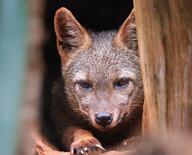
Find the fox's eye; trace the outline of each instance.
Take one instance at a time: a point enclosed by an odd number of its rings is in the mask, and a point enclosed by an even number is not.
[[[114,83],[114,87],[117,88],[123,88],[127,86],[128,86],[128,85],[130,81],[130,79],[128,78],[123,78],[116,80]]]
[[[92,88],[92,84],[86,81],[80,80],[82,81],[78,81],[77,84],[82,88],[87,90]]]

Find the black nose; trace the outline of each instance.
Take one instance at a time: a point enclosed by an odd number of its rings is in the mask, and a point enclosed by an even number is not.
[[[95,115],[95,119],[96,123],[102,126],[105,126],[111,124],[111,123],[113,119],[112,114],[104,112],[100,112],[102,113],[99,113]]]

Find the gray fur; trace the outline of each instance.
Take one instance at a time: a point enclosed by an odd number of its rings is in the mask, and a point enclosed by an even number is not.
[[[96,138],[105,146],[113,143],[114,144],[141,131],[141,127],[143,99],[143,90],[137,45],[136,28],[133,12],[124,23],[118,32],[113,31],[95,32],[91,32],[87,33],[77,22],[69,11],[63,8],[56,12],[55,23],[57,39],[64,39],[66,45],[75,47],[75,49],[68,47],[69,51],[59,47],[63,45],[58,43],[58,48],[62,63],[62,78],[61,82],[58,82],[53,92],[56,96],[52,106],[55,111],[52,114],[55,124],[62,135],[57,137],[62,137],[65,141],[62,142],[69,148],[72,142],[74,137],[68,140],[67,135],[74,133],[76,128],[85,129],[89,132],[93,133]],[[98,125],[95,120],[95,115],[101,112],[106,112],[112,114],[113,120],[108,126],[102,126]],[[129,79],[128,84],[124,87],[115,87],[115,82],[123,78]],[[91,89],[84,89],[79,85],[78,80],[82,80],[91,83]],[[83,44],[70,44],[73,37],[81,38]],[[66,32],[69,28],[70,25],[70,32],[74,32],[74,28],[77,36],[66,35],[60,31]],[[68,17],[71,24],[66,27],[62,22],[69,22]],[[82,33],[76,32],[76,30],[82,31]],[[61,38],[61,34],[64,34]]]
[[[67,66],[63,65],[63,76],[65,80],[66,85],[65,87],[68,98],[68,100],[72,101],[74,107],[79,108],[89,116],[90,111],[87,111],[87,109],[91,110],[92,107],[95,111],[95,113],[103,110],[108,109],[108,112],[114,113],[112,109],[116,108],[129,109],[127,110],[120,110],[116,115],[122,115],[116,117],[125,117],[126,113],[130,113],[132,108],[139,106],[142,106],[143,98],[143,93],[141,75],[140,67],[139,63],[139,59],[137,51],[131,50],[126,47],[122,48],[117,48],[112,45],[114,37],[117,32],[111,31],[103,32],[94,32],[90,33],[92,40],[92,46],[85,51],[81,51],[77,54],[73,56],[73,58]],[[133,73],[135,78],[131,80],[133,80],[133,92],[132,87],[128,87],[121,91],[115,91],[113,95],[109,97],[109,90],[114,89],[111,88],[114,81],[119,78],[119,76],[122,71],[125,71]],[[90,95],[84,91],[76,90],[75,83],[71,80],[77,75],[75,74],[80,72],[83,73],[88,77],[82,80],[92,81],[91,82],[94,86],[94,92]],[[102,102],[112,102],[108,104],[106,103],[107,107],[105,107],[105,104],[98,100],[108,97],[107,101]],[[87,117],[92,122],[94,118]],[[102,92],[99,97],[99,92]]]

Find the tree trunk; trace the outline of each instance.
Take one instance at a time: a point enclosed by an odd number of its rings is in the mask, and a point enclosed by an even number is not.
[[[141,66],[144,85],[145,100],[144,107],[144,111],[143,128],[144,134],[147,132],[163,133],[167,134],[167,132],[173,129],[184,131],[188,131],[192,129],[192,8],[192,0],[134,0],[139,45]]]

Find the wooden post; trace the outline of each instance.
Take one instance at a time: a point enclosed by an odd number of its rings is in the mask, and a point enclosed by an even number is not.
[[[136,15],[136,20],[138,36],[140,55],[141,65],[143,77],[145,98],[143,127],[144,129],[144,133],[149,132],[167,133],[169,129],[186,130],[192,129],[192,8],[192,0],[134,0]]]

